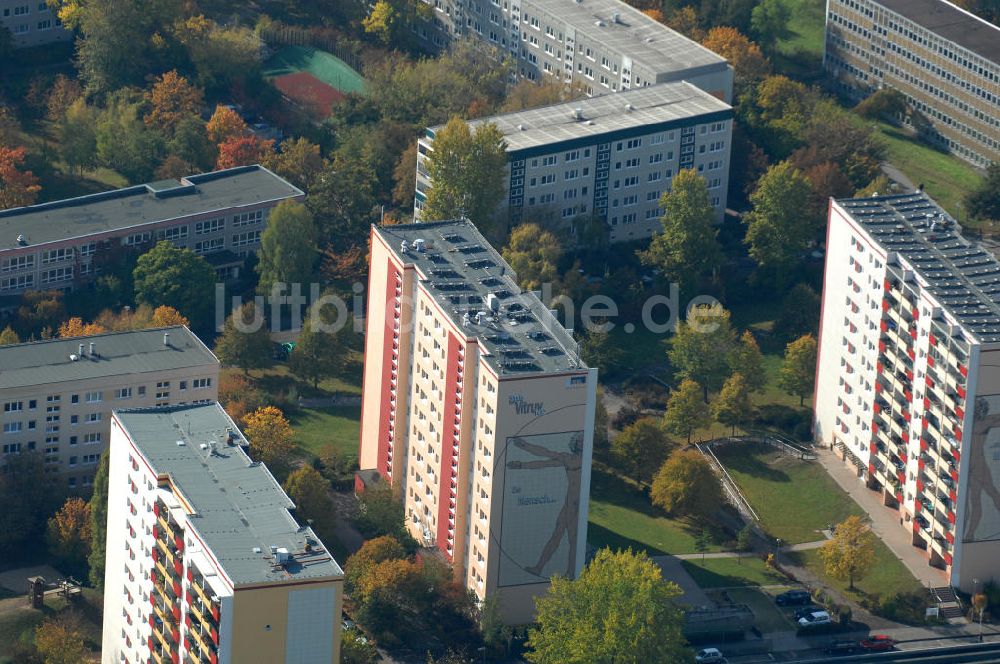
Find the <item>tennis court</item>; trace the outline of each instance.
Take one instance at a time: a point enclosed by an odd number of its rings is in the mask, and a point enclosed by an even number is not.
[[[329,115],[334,104],[343,99],[346,93],[362,93],[366,90],[363,77],[343,61],[330,53],[309,47],[299,46],[289,46],[280,50],[265,63],[264,74],[286,97],[309,110],[321,118]]]

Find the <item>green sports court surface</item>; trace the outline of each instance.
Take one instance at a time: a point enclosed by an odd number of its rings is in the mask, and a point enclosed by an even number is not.
[[[364,93],[365,83],[363,77],[342,60],[327,52],[308,47],[298,46],[289,46],[280,50],[265,63],[264,75],[269,78],[277,78],[288,75],[303,72],[310,74],[317,79],[343,93]]]

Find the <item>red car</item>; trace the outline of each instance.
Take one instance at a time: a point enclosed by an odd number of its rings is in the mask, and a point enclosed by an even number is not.
[[[872,652],[882,652],[894,650],[896,643],[894,639],[886,635],[871,635],[866,639],[861,641],[860,645],[864,650]]]

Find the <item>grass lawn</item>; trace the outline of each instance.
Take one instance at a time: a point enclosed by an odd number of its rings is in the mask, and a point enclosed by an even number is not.
[[[649,331],[641,324],[637,325],[632,333],[627,333],[622,324],[617,324],[609,333],[611,340],[622,351],[622,359],[620,363],[622,373],[640,372],[652,374],[661,379],[668,380],[670,375],[666,368],[669,364],[667,357],[668,341],[673,335],[669,332],[660,334]]]
[[[907,175],[915,185],[924,183],[926,192],[962,224],[969,224],[963,208],[963,200],[966,194],[977,187],[981,179],[976,170],[955,156],[937,150],[908,135],[905,131],[881,122],[880,128],[887,145],[887,160]]]
[[[790,19],[788,24],[789,36],[778,44],[778,50],[784,54],[789,55],[799,52],[804,52],[821,58],[824,48],[825,38],[824,34],[825,22],[825,0],[784,0],[784,5],[790,10]]]
[[[47,617],[66,611],[69,605],[61,597],[51,596],[46,598],[43,610],[39,611],[28,607],[25,597],[4,600],[0,605],[0,664],[13,663],[10,657],[12,648],[20,641],[33,641],[35,628]],[[84,634],[85,643],[94,654],[99,653],[100,649],[102,626],[101,618],[102,604],[102,593],[90,588],[84,588],[82,600],[74,605],[76,613],[80,619],[80,625]]]
[[[304,397],[323,397],[335,394],[361,395],[361,363],[360,354],[352,353],[352,360],[345,375],[326,379],[319,381],[318,388],[314,388],[311,383],[301,381],[291,374],[286,363],[275,363],[270,367],[261,371],[252,371],[250,375],[261,389],[268,394],[276,394],[287,393],[291,390],[295,390]],[[223,370],[239,373],[240,370],[231,368]]]
[[[608,547],[614,550],[630,548],[639,551],[644,551],[653,556],[657,555],[698,552],[694,542],[701,528],[686,521],[667,518],[652,506],[647,497],[632,485],[613,475],[595,468],[592,476],[589,509],[588,542],[598,548]],[[708,551],[722,550],[721,541],[715,541],[709,546]],[[722,533],[716,533],[716,540],[722,540]]]
[[[853,514],[863,514],[861,508],[829,476],[819,463],[803,461],[779,454],[769,447],[752,445],[719,447],[715,452],[760,517],[762,525],[771,535],[791,544],[823,539],[818,531]]]
[[[899,592],[923,591],[923,587],[900,560],[881,541],[877,541],[875,561],[868,576],[854,584],[860,595],[880,594],[884,600]],[[823,562],[817,549],[785,554],[794,564],[804,566],[822,579],[824,583],[840,591],[847,592],[848,582],[829,577],[825,572]]]
[[[731,602],[738,604],[747,604],[753,612],[755,617],[755,626],[763,633],[791,630],[795,628],[784,614],[774,603],[772,596],[765,592],[752,588],[738,588],[726,591],[725,594]]]
[[[295,433],[295,441],[304,454],[315,457],[323,447],[332,444],[346,457],[356,460],[357,456],[360,436],[360,406],[336,406],[328,408],[300,409],[290,414],[289,419]]]
[[[717,588],[782,584],[787,582],[786,577],[769,569],[759,557],[749,555],[741,559],[733,558],[712,558],[689,560],[683,560],[682,565],[698,585],[702,588]]]

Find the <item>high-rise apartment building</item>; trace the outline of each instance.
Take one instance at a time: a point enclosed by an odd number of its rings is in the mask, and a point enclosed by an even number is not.
[[[515,78],[539,79],[544,75],[582,86],[590,96],[668,82],[687,81],[727,102],[732,98],[732,69],[724,58],[619,0],[432,0],[423,0],[434,7],[433,19],[416,27],[419,37],[440,49],[456,38],[476,39],[497,48],[515,63]]]
[[[270,210],[284,200],[302,200],[305,193],[261,166],[248,166],[150,183],[81,197],[0,211],[0,290],[0,296],[35,290],[72,288],[95,277],[105,265],[119,261],[123,251],[147,249],[162,239],[200,254],[215,267],[220,278],[236,277],[248,253],[256,250]]]
[[[300,525],[290,511],[295,506],[263,464],[251,461],[244,450],[248,443],[219,404],[213,404],[115,411],[112,422],[102,663],[335,664],[339,661],[344,572],[310,527]]]
[[[688,82],[662,84],[624,92],[475,120],[469,124],[474,128],[483,123],[495,123],[506,140],[508,164],[504,179],[505,195],[499,214],[514,224],[532,221],[547,223],[562,222],[572,229],[571,221],[582,217],[603,219],[612,242],[645,239],[662,230],[660,199],[670,189],[673,176],[682,169],[694,169],[706,179],[711,202],[721,223],[726,204],[732,130],[732,107]],[[425,164],[440,126],[428,129],[418,143],[415,215],[419,220],[422,206],[432,186]]]
[[[0,0],[0,26],[8,29],[12,35],[15,48],[33,47],[72,39],[72,33],[61,26],[57,15],[44,0]]]
[[[585,551],[597,373],[582,362],[572,337],[533,293],[521,291],[512,270],[469,221],[444,221],[372,228],[360,452],[360,468],[373,469],[402,492],[407,528],[425,545],[436,546],[454,568],[455,573],[479,599],[497,595],[504,618],[513,623],[530,622],[534,609],[532,597],[545,591],[553,573],[573,577],[582,569]]]
[[[912,109],[929,121],[929,127],[918,126],[926,137],[980,167],[1000,161],[1000,28],[944,0],[827,0],[825,66],[844,91],[859,99],[885,86],[902,92]]]
[[[922,192],[833,202],[830,209],[815,398],[815,438],[834,446],[889,509],[895,510],[913,545],[925,551],[930,565],[946,571],[952,585],[973,593],[975,580],[995,578],[1000,550],[1000,264],[992,254],[962,237],[954,221]]]
[[[215,401],[218,391],[219,361],[200,339],[183,326],[169,327],[0,346],[0,402],[3,406],[0,466],[9,455],[33,452],[43,454],[47,471],[60,474],[70,489],[88,492],[101,455],[108,445],[112,409]]]

